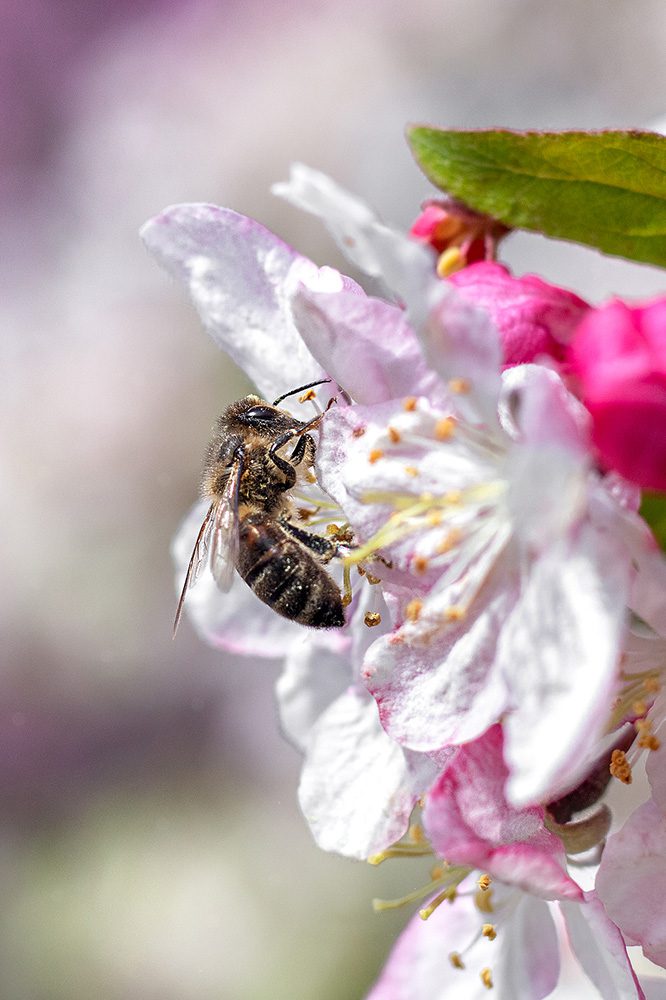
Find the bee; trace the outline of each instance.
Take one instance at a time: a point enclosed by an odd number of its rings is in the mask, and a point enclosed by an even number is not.
[[[346,623],[340,589],[324,567],[339,552],[336,543],[307,531],[293,523],[296,513],[290,492],[300,476],[312,469],[315,456],[315,441],[309,432],[317,427],[324,414],[304,423],[277,405],[287,397],[329,380],[319,380],[286,393],[270,404],[253,393],[229,405],[219,418],[206,454],[201,491],[211,501],[196,540],[176,610],[173,632],[175,637],[188,590],[193,586],[207,560],[220,590],[229,590],[235,569],[261,600],[284,618],[317,628],[341,627]]]

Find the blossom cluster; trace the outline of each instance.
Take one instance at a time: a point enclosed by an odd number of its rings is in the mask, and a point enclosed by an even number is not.
[[[666,298],[634,306],[618,301],[597,307],[534,276],[516,277],[493,259],[505,228],[451,203],[428,203],[409,234],[387,227],[369,208],[319,173],[298,165],[275,193],[322,218],[356,271],[371,277],[383,296],[368,295],[356,281],[302,257],[258,223],[229,210],[203,204],[173,206],[145,225],[142,237],[162,265],[185,282],[205,327],[269,402],[293,387],[328,379],[318,390],[280,404],[300,420],[319,414],[313,482],[295,487],[301,527],[339,542],[335,565],[345,597],[346,625],[339,629],[310,629],[278,616],[237,576],[225,595],[206,570],[186,599],[186,613],[205,640],[221,649],[283,661],[277,694],[282,729],[304,754],[298,798],[319,846],[356,859],[430,858],[430,881],[404,901],[423,900],[370,994],[373,1000],[473,998],[491,988],[503,999],[539,1000],[557,988],[561,953],[570,951],[603,998],[663,997],[660,981],[635,973],[626,946],[639,945],[653,962],[666,968],[666,794],[658,731],[666,713],[662,675],[666,667],[666,562],[639,511],[642,488],[666,490]],[[650,793],[619,830],[604,798],[609,783],[625,784],[645,754]],[[207,505],[197,504],[173,543],[180,587]]]

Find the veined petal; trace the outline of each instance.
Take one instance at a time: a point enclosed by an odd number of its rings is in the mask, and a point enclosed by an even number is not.
[[[320,848],[363,860],[387,848],[405,833],[414,804],[426,787],[413,787],[427,775],[429,784],[435,777],[436,766],[425,760],[425,771],[415,769],[413,762],[408,761],[402,749],[387,736],[380,725],[375,704],[363,689],[351,687],[327,709],[313,729],[306,748],[306,756],[299,788],[300,805]]]
[[[545,552],[533,566],[525,590],[500,635],[498,646],[498,661],[511,692],[512,705],[505,722],[506,743],[505,754],[511,772],[507,796],[516,806],[550,799],[565,785],[574,788],[580,768],[587,766],[585,748],[593,746],[603,730],[616,679],[625,623],[625,608],[630,580],[630,566],[623,547],[611,536],[606,536],[585,523],[574,538],[568,538]]]
[[[428,395],[432,398],[443,397],[442,387],[436,374],[426,366],[418,341],[402,310],[377,298],[361,296],[348,292],[328,295],[301,288],[295,294],[292,305],[295,322],[304,341],[312,354],[335,381],[346,389],[356,402],[370,404],[413,395]]]
[[[615,922],[627,939],[641,944],[647,957],[657,964],[666,967],[666,911],[663,904],[666,894],[666,814],[651,800],[637,808],[620,829],[607,840],[596,882],[596,889],[610,919]]]
[[[497,634],[515,601],[515,583],[498,571],[488,580],[463,621],[440,628],[429,638],[425,623],[405,624],[400,632],[378,639],[369,649],[364,666],[365,683],[377,701],[383,726],[394,739],[415,750],[433,750],[448,743],[460,743],[479,737],[505,710],[507,699],[505,677],[494,667]]]
[[[615,924],[608,917],[603,905],[595,892],[587,892],[583,904],[561,903],[560,907],[565,920],[571,946],[584,971],[597,988],[604,1000],[645,1000],[645,996],[630,962],[622,935]]]
[[[382,223],[368,205],[335,183],[327,176],[300,163],[292,164],[289,181],[273,185],[272,192],[304,210],[321,218],[346,257],[369,276],[380,278],[407,308],[410,318],[416,327],[420,326],[431,306],[443,292],[443,282],[436,278],[430,251],[403,233]]]
[[[260,224],[231,210],[207,204],[184,204],[170,207],[144,225],[141,234],[147,247],[165,268],[185,283],[204,324],[213,338],[245,372],[269,402],[291,387],[323,377],[324,371],[314,359],[299,336],[291,316],[290,296],[300,283],[319,290],[332,292],[359,287],[330,267],[320,268],[294,251]],[[289,384],[285,384],[285,359],[288,359]]]

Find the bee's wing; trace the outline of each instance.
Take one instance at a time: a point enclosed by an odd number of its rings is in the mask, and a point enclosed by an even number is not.
[[[209,549],[211,535],[217,503],[213,503],[209,508],[201,525],[190,559],[183,586],[180,595],[176,611],[173,628],[173,637],[175,637],[180,620],[187,591],[195,584],[206,561]]]
[[[219,588],[223,591],[228,591],[231,587],[239,546],[238,519],[238,498],[239,486],[242,469],[242,462],[239,458],[232,467],[221,497],[215,505],[212,526],[210,553],[210,565],[212,574]]]

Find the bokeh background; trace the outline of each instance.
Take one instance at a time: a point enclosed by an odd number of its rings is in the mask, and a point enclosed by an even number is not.
[[[460,126],[589,127],[646,125],[665,113],[666,29],[663,0],[339,0],[190,2],[179,0],[2,0],[0,41],[0,466],[0,563],[2,567],[0,707],[0,997],[4,1000],[354,1000],[369,986],[407,913],[373,917],[369,899],[412,889],[423,873],[353,864],[317,851],[296,805],[299,757],[278,735],[272,691],[279,664],[234,659],[203,647],[185,622],[175,644],[170,635],[175,600],[168,546],[180,519],[196,495],[201,456],[214,416],[247,385],[202,333],[184,295],[145,254],[136,236],[140,223],[172,202],[210,199],[255,216],[321,263],[342,263],[317,223],[270,197],[269,188],[297,158],[324,170],[373,203],[388,220],[407,226],[430,189],[411,161],[402,133],[408,120]],[[506,243],[505,258],[519,271],[535,271],[599,301],[613,292],[642,297],[660,289],[658,272],[518,234]]]

